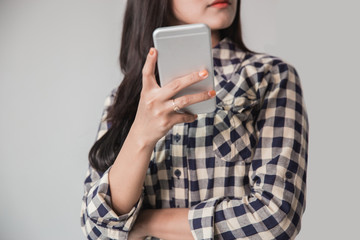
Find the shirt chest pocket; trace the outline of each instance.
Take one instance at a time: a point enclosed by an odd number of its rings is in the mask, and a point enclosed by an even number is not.
[[[252,150],[255,143],[252,133],[253,131],[252,118],[250,112],[255,103],[249,103],[249,104],[237,106],[227,105],[217,108],[214,117],[213,142],[213,149],[216,157],[226,161],[244,161],[249,160],[252,154]]]

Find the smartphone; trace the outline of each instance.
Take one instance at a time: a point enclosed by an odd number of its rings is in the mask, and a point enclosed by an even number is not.
[[[208,76],[207,78],[180,91],[174,98],[175,98],[185,95],[198,93],[213,90],[214,88],[214,76],[212,50],[211,33],[210,28],[204,24],[187,24],[183,25],[157,28],[153,33],[153,37],[154,45],[158,52],[158,59],[157,63],[160,81],[160,85],[163,86],[171,81],[194,72],[204,70],[208,70]],[[214,98],[188,106],[180,110],[195,114],[207,113],[215,111],[215,98]]]

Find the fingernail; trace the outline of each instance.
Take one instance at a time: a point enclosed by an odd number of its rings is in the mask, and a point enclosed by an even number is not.
[[[216,96],[216,91],[214,90],[212,90],[208,92],[208,94],[211,98],[212,97]]]
[[[199,72],[199,76],[203,78],[206,78],[208,76],[208,72],[205,70],[203,70]]]
[[[149,53],[151,56],[154,55],[154,51],[155,52],[153,48],[151,48],[149,52]]]

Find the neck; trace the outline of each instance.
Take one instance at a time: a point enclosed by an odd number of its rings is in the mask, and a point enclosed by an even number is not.
[[[212,46],[213,47],[214,47],[219,43],[220,39],[220,35],[219,31],[214,30],[214,31],[211,32]]]

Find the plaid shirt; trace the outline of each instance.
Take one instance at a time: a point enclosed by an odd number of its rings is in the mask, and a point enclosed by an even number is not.
[[[194,239],[294,239],[300,229],[301,218],[305,208],[306,177],[308,138],[308,122],[298,75],[293,67],[278,58],[262,54],[246,53],[237,48],[230,40],[224,38],[213,50],[217,108],[215,112],[206,114],[199,114],[197,120],[192,123],[175,125],[157,144],[151,157],[141,197],[131,211],[127,214],[119,216],[112,210],[107,171],[102,175],[90,167],[86,179],[81,215],[82,229],[89,239],[126,239],[141,208],[190,208],[188,219]],[[115,91],[106,101],[104,113],[98,134],[99,139],[107,130],[110,124],[106,121],[107,109],[113,102]]]

